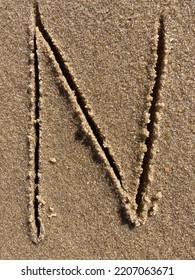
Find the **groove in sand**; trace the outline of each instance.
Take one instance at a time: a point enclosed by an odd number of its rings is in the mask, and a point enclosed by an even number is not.
[[[161,88],[163,75],[165,64],[165,39],[164,20],[161,16],[159,22],[157,45],[157,57],[155,69],[156,76],[151,94],[152,100],[151,105],[149,109],[150,121],[147,126],[147,129],[149,133],[146,138],[145,143],[147,150],[144,154],[142,165],[142,172],[140,176],[140,181],[135,199],[128,194],[123,185],[121,171],[119,166],[116,162],[110,148],[106,147],[103,142],[105,138],[101,131],[99,126],[95,122],[94,118],[89,109],[89,106],[83,93],[79,89],[72,74],[71,73],[59,49],[45,28],[41,20],[38,4],[36,2],[35,7],[35,24],[48,46],[61,72],[69,86],[70,90],[74,93],[76,105],[81,113],[83,118],[89,127],[92,135],[93,141],[95,141],[100,148],[104,159],[112,174],[115,178],[116,188],[120,196],[122,205],[126,213],[126,216],[130,223],[132,223],[137,226],[144,223],[145,221],[142,216],[144,211],[148,213],[148,209],[145,205],[145,202],[143,196],[147,192],[150,168],[152,164],[151,160],[153,152],[153,146],[156,139],[155,132],[155,127],[158,122],[157,117],[157,108],[159,101],[159,92]],[[39,111],[39,101],[40,97],[39,80],[39,72],[36,39],[36,34],[35,32],[34,41],[34,59],[35,81],[35,135],[36,141],[34,154],[35,178],[34,183],[35,187],[34,192],[34,210],[35,222],[37,230],[37,237],[39,240],[40,230],[39,203],[38,197],[39,193],[39,138],[40,134]]]
[[[145,152],[142,164],[142,172],[140,177],[140,181],[136,197],[136,202],[138,206],[137,211],[138,215],[141,212],[142,208],[142,195],[145,191],[147,188],[147,186],[149,178],[149,172],[153,150],[154,139],[155,140],[156,139],[155,134],[155,126],[157,123],[157,117],[156,113],[158,112],[157,107],[159,100],[159,93],[161,88],[162,82],[162,78],[164,70],[165,62],[165,36],[164,21],[163,16],[161,16],[159,22],[158,34],[157,51],[157,59],[155,69],[156,76],[154,85],[152,91],[151,95],[152,99],[150,109],[149,108],[150,121],[147,126],[147,129],[149,133],[148,136],[145,141],[145,144],[147,148],[146,152]]]
[[[74,78],[70,72],[60,52],[60,51],[53,41],[51,37],[47,31],[44,27],[42,22],[41,19],[39,9],[37,4],[36,6],[36,24],[40,31],[43,37],[48,44],[50,48],[54,55],[55,59],[58,64],[60,68],[62,73],[66,79],[66,80],[69,85],[70,89],[74,92],[79,106],[92,131],[103,151],[118,180],[119,180],[121,184],[121,178],[120,173],[113,157],[113,156],[108,148],[104,147],[103,138],[104,138],[100,130],[100,129],[95,122],[88,110],[88,106],[85,98],[78,88],[74,80]]]

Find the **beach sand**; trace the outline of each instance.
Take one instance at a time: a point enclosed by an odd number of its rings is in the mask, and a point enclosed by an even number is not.
[[[0,222],[0,259],[194,259],[195,194],[194,153],[195,149],[194,50],[195,46],[194,1],[61,1],[40,0],[37,4],[32,1],[8,0],[0,3],[1,49],[0,67],[1,75],[0,121],[0,137],[1,158],[0,167]]]

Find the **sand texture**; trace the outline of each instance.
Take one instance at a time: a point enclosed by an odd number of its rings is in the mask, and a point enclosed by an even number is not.
[[[0,179],[0,259],[194,259],[195,191],[195,166],[194,162],[195,146],[195,99],[194,95],[195,59],[195,1],[148,1],[47,1],[2,1],[0,2],[1,54],[0,62],[1,80],[0,119],[0,144],[1,150]]]

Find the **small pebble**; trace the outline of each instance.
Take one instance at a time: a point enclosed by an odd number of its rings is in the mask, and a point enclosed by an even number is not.
[[[54,164],[56,163],[56,159],[54,158],[50,158],[49,162],[50,162]]]
[[[166,167],[165,166],[164,170],[166,173],[170,173],[171,172],[170,168]]]

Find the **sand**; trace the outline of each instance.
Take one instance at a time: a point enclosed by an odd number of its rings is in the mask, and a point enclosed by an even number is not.
[[[1,181],[0,196],[1,200],[0,209],[1,224],[0,229],[0,259],[194,259],[194,232],[195,218],[194,211],[195,193],[194,157],[195,127],[194,74],[194,1],[40,1],[36,4],[32,1],[9,1],[1,1],[0,8],[1,63],[0,136],[1,157],[0,170]]]

